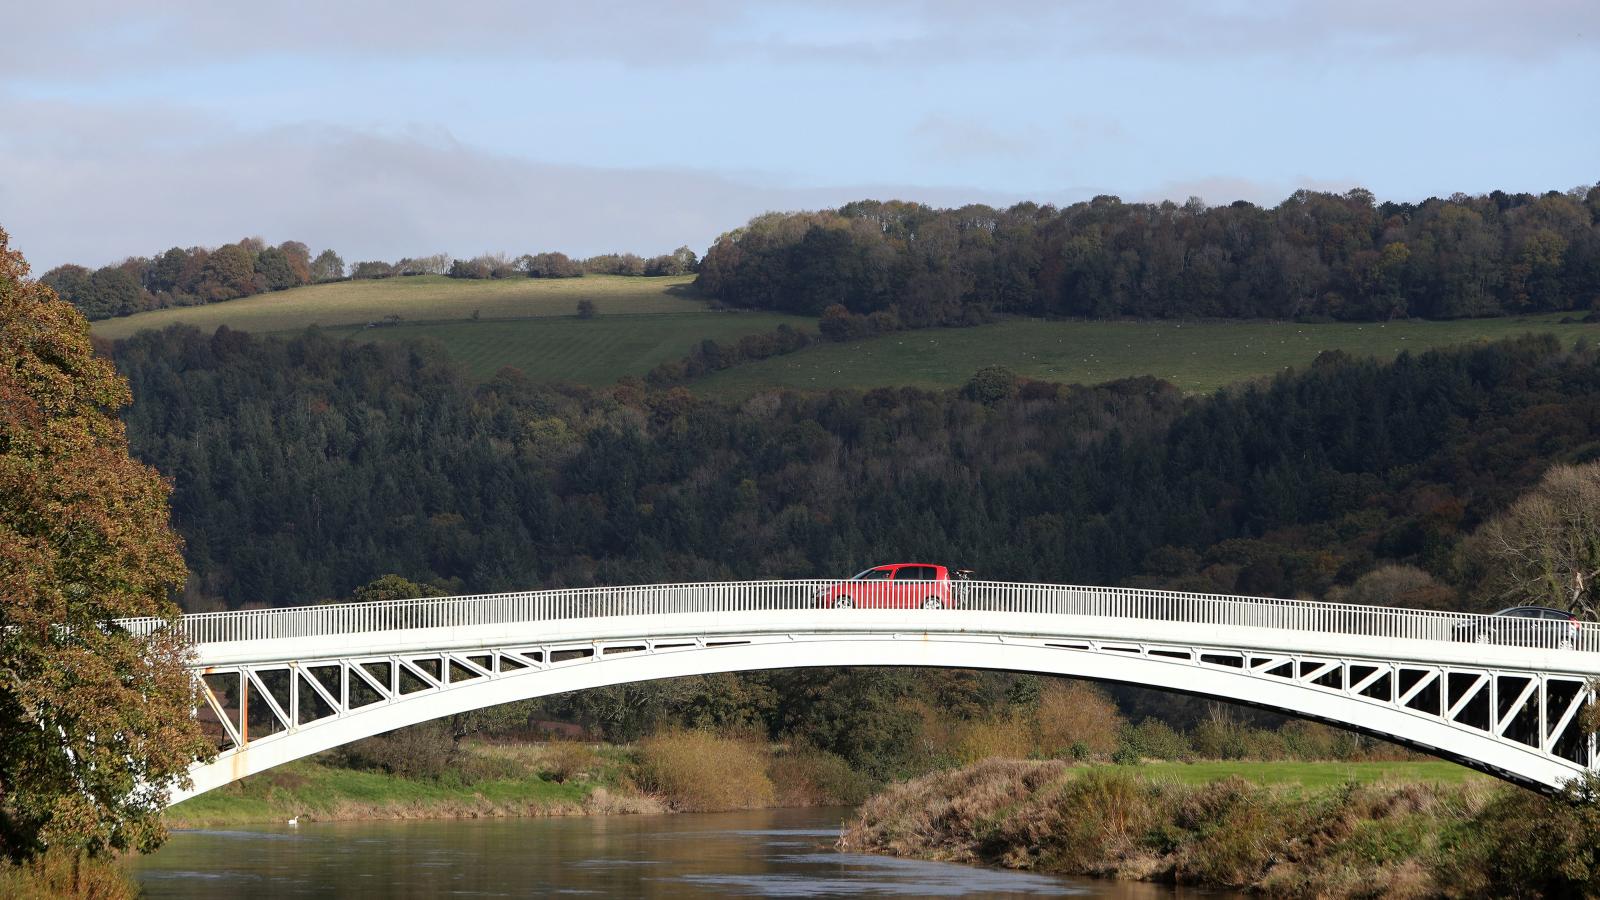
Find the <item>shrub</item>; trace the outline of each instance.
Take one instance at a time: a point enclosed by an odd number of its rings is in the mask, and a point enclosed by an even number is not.
[[[593,319],[597,314],[597,310],[596,306],[592,300],[585,298],[579,300],[576,305],[577,316],[581,319]]]
[[[978,370],[962,389],[962,397],[989,406],[996,405],[1016,395],[1019,389],[1019,379],[1013,371],[1006,367],[998,365],[993,365]]]
[[[1117,765],[1138,765],[1142,764],[1142,758],[1139,754],[1136,749],[1126,744],[1122,744],[1117,747],[1111,758],[1113,763]]]
[[[1021,716],[1014,714],[962,723],[956,726],[952,749],[953,755],[958,762],[966,764],[989,758],[1019,759],[1029,756],[1034,746],[1033,730],[1027,720]]]
[[[551,780],[560,783],[564,783],[584,774],[592,773],[598,762],[598,756],[594,749],[585,744],[573,741],[553,741],[547,745],[542,761],[545,775]]]
[[[1460,830],[1459,839],[1438,862],[1438,882],[1452,885],[1459,896],[1508,897],[1600,897],[1600,778],[1590,772],[1573,782],[1559,798],[1549,799],[1521,789],[1501,789]]]
[[[1045,754],[1056,755],[1075,745],[1082,745],[1088,755],[1105,757],[1117,750],[1119,735],[1126,725],[1113,702],[1100,688],[1086,682],[1067,680],[1049,682],[1041,689],[1035,713],[1038,748]]]
[[[47,853],[27,863],[16,864],[0,861],[0,896],[17,900],[59,900],[63,898],[92,898],[96,900],[134,900],[140,892],[124,869],[111,859],[87,857],[74,858],[71,854],[57,851]]]
[[[1187,737],[1163,721],[1155,718],[1147,718],[1138,725],[1124,727],[1120,736],[1120,744],[1128,747],[1140,757],[1167,760],[1189,759],[1193,754]]]
[[[1072,871],[1097,872],[1105,861],[1125,854],[1154,822],[1164,817],[1157,805],[1150,802],[1155,797],[1150,786],[1125,770],[1109,768],[1092,768],[1076,778],[1067,778],[1053,803],[1032,803],[1025,814],[1013,818],[1014,825],[1008,828],[1008,842],[1016,844],[1018,829],[1049,835],[1047,849],[1054,865],[1066,864]]]
[[[456,761],[455,742],[440,722],[427,722],[357,741],[340,748],[335,758],[344,767],[356,769],[379,770],[404,778],[438,780],[452,770]]]
[[[876,786],[875,782],[865,774],[854,770],[841,756],[800,743],[784,752],[773,755],[768,766],[768,777],[773,782],[778,805],[790,807],[797,806],[858,805],[868,797]]]
[[[1270,792],[1235,775],[1195,788],[1176,793],[1176,808],[1170,818],[1176,827],[1190,833],[1191,839],[1180,853],[1175,868],[1181,880],[1240,887],[1249,885],[1259,879],[1275,855],[1287,842],[1291,831],[1290,818],[1273,805]]]
[[[1214,703],[1209,710],[1207,718],[1196,726],[1190,736],[1191,743],[1196,754],[1204,758],[1215,759],[1242,759],[1250,752],[1246,740],[1246,729],[1226,708]]]
[[[769,806],[774,795],[774,785],[766,775],[767,759],[765,748],[746,742],[723,737],[704,731],[675,730],[655,734],[639,744],[638,780],[641,788],[661,795],[674,809],[690,811],[731,810]]]

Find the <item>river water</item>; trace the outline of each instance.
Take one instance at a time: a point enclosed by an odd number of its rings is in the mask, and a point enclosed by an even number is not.
[[[984,868],[836,852],[832,847],[848,809],[791,809],[712,814],[508,819],[351,822],[176,832],[161,851],[133,863],[135,875],[148,898],[352,898],[525,897],[564,895],[669,898],[692,897],[966,897],[1027,898],[1073,896],[1127,900],[1167,900],[1178,897],[1224,897],[1148,885],[1053,877]]]

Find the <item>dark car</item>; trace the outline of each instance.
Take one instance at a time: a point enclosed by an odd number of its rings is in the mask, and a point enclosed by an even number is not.
[[[1582,625],[1572,613],[1556,609],[1536,606],[1520,606],[1502,610],[1492,615],[1462,622],[1454,626],[1453,639],[1457,641],[1569,649],[1576,643]]]

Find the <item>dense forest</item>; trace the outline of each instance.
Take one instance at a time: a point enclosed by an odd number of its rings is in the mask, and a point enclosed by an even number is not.
[[[863,201],[822,212],[770,213],[720,237],[705,255],[696,284],[704,294],[727,304],[820,316],[832,307],[856,317],[881,316],[873,329],[968,324],[1002,313],[1086,317],[1242,317],[1379,320],[1397,317],[1456,318],[1595,308],[1600,301],[1600,186],[1561,193],[1461,195],[1415,203],[1380,202],[1362,188],[1341,195],[1301,190],[1270,210],[1243,201],[1211,208],[1201,202],[1125,203],[1110,195],[1060,208],[1024,203],[1002,210],[977,205],[941,210],[914,203]]]
[[[530,384],[512,369],[475,386],[432,345],[336,341],[314,330],[291,339],[177,327],[120,341],[113,350],[137,400],[125,414],[133,451],[175,480],[172,509],[193,572],[184,604],[199,609],[557,586],[707,579],[842,576],[873,563],[910,557],[975,567],[982,578],[1139,585],[1453,608],[1499,608],[1462,541],[1538,483],[1552,463],[1600,459],[1600,353],[1538,337],[1399,358],[1389,365],[1326,353],[1305,371],[1196,398],[1151,378],[1087,388],[1021,380],[1002,369],[982,370],[960,391],[898,389],[760,395],[734,406],[630,381],[605,390]],[[562,716],[625,740],[666,725],[746,729],[816,745],[878,779],[927,770],[970,738],[996,734],[1035,703],[1039,679],[998,673],[858,669],[752,673],[619,686],[525,704],[507,715]],[[1391,751],[1323,732],[1259,733],[1190,699],[1119,687],[1115,699],[1130,722],[1156,714],[1188,734],[1155,722],[1109,729],[1109,747],[1133,746],[1139,754],[1352,755]]]
[[[967,565],[990,579],[1171,585],[1204,590],[1320,596],[1350,588],[1384,562],[1414,566],[1407,603],[1470,604],[1456,550],[1461,537],[1535,483],[1551,463],[1600,457],[1600,375],[1595,352],[1536,338],[1374,362],[1327,353],[1306,371],[1196,399],[1150,378],[1086,388],[1020,381],[1003,370],[984,370],[959,392],[904,389],[758,396],[737,407],[629,382],[604,391],[526,383],[513,369],[475,387],[432,346],[343,343],[312,331],[291,340],[178,328],[121,341],[114,352],[138,399],[126,414],[133,451],[174,479],[173,509],[192,570],[190,605],[293,604],[338,597],[387,572],[464,591],[672,580],[845,575],[870,563],[905,557]]]

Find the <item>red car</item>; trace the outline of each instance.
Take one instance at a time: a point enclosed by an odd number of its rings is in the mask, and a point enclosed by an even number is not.
[[[879,566],[865,570],[846,581],[827,587],[818,593],[818,606],[834,608],[920,608],[929,609],[952,608],[955,604],[950,571],[946,566],[921,563],[899,563]]]

